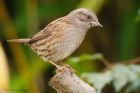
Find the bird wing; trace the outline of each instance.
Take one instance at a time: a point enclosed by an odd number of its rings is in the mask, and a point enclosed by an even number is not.
[[[65,26],[65,24],[69,23],[68,19],[65,18],[67,17],[62,17],[58,19],[57,19],[49,24],[42,30],[34,35],[34,36],[31,37],[28,43],[30,44],[39,40],[52,36],[54,34],[56,34],[56,31],[61,31],[59,30],[64,31],[62,30]]]

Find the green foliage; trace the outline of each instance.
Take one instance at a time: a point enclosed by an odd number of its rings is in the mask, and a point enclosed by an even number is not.
[[[131,58],[135,56],[135,53],[137,48],[139,33],[139,24],[135,22],[135,19],[139,20],[138,19],[139,13],[137,14],[138,9],[137,8],[137,4],[132,6],[134,7],[130,9],[129,8],[126,12],[125,10],[124,13],[120,18],[119,21],[118,21],[120,25],[118,25],[117,32],[118,36],[116,37],[119,37],[117,41],[119,42],[116,44],[116,48],[118,52],[118,53],[115,54],[117,55],[116,58],[118,60],[123,60],[127,58]]]
[[[129,65],[117,64],[113,66],[112,67],[112,68],[108,70],[104,71],[106,72],[96,73],[84,73],[82,74],[82,78],[83,78],[90,83],[96,88],[98,93],[101,93],[101,91],[106,85],[110,83],[111,84],[114,86],[116,92],[120,92],[124,87],[125,89],[123,90],[127,92],[125,93],[131,93],[129,92],[135,91],[140,88],[140,66],[136,65]]]
[[[138,14],[135,18],[135,22],[137,23],[140,22],[140,9],[138,10]]]
[[[76,71],[78,75],[79,75],[84,72],[90,72],[96,70],[96,66],[93,66],[96,64],[92,64],[96,62],[94,61],[101,60],[104,58],[102,54],[101,53],[97,53],[92,55],[90,54],[84,54],[77,57],[72,57],[67,59],[66,62],[67,63],[71,65]]]
[[[91,82],[91,86],[92,85],[97,89],[97,93],[101,93],[101,91],[105,86],[107,84],[111,82],[112,81],[111,72],[109,71],[104,72],[106,73],[99,73],[101,74],[97,73],[84,73],[82,74],[82,78],[85,78],[90,84]]]
[[[104,58],[102,54],[101,53],[97,53],[93,55],[89,54],[84,54],[78,57],[73,57],[68,59],[67,61],[70,62],[74,62],[75,63],[88,61],[95,60],[102,60]]]

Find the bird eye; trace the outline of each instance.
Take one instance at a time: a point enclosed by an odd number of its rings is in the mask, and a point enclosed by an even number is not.
[[[90,17],[88,14],[87,19],[91,19],[91,15]]]

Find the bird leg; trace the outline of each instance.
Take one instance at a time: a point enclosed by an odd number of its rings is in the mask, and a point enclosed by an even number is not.
[[[57,61],[58,65],[62,66],[67,65],[62,61],[58,61],[58,63]]]
[[[60,66],[55,63],[51,61],[47,61],[58,69],[60,69],[61,66]]]
[[[69,68],[72,72],[77,72],[73,69],[72,68],[72,67],[66,64],[62,61],[58,61],[60,62],[56,62],[61,66],[65,66]]]

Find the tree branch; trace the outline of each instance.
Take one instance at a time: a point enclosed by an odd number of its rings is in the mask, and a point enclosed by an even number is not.
[[[76,75],[75,75],[73,71],[69,65],[65,65],[65,66],[60,67],[62,68],[57,69],[55,77],[54,75],[49,82],[49,85],[55,89],[58,93],[96,93],[95,88],[92,87],[83,81]]]

